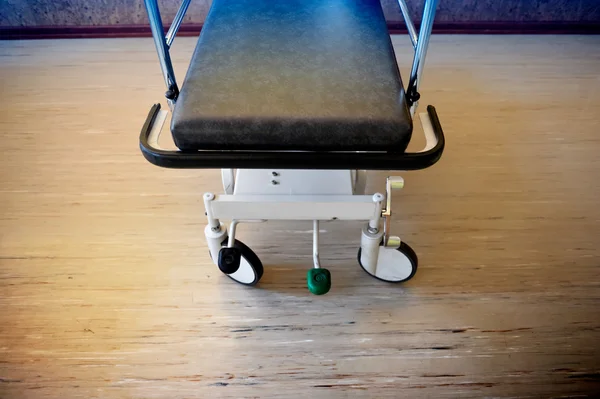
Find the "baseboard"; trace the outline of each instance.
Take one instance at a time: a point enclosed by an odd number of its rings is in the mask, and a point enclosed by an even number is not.
[[[583,23],[563,22],[440,22],[435,24],[433,30],[433,34],[600,34],[600,22]],[[143,25],[113,25],[111,26],[46,26],[24,27],[0,27],[0,39],[9,40],[76,38],[109,38],[148,37],[152,35],[149,26]],[[197,36],[201,29],[201,24],[186,24],[181,26],[178,36]],[[406,33],[405,23],[392,21],[388,23],[389,32],[395,34]]]
[[[433,33],[442,34],[596,34],[600,34],[600,21],[596,22],[516,22],[509,21],[503,22],[474,22],[435,22],[433,29]],[[388,22],[388,29],[393,33],[405,33],[406,29],[402,20],[398,22]]]
[[[87,38],[116,38],[139,37],[151,37],[150,25],[108,25],[106,26],[42,26],[20,27],[0,27],[0,38],[9,40],[46,39]],[[189,36],[198,35],[201,29],[201,24],[187,24],[181,26],[177,36]]]

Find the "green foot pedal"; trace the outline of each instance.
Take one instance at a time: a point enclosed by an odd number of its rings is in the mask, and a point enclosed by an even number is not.
[[[326,269],[322,268],[316,269],[310,269],[307,274],[307,282],[308,288],[310,292],[316,295],[321,295],[325,294],[330,291],[331,285],[331,276],[330,272]]]

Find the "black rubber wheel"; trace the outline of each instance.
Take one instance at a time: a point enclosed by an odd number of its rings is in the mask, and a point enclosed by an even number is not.
[[[380,251],[396,251],[398,252],[397,256],[399,256],[398,261],[402,261],[402,257],[405,257],[410,263],[410,273],[405,273],[403,277],[398,279],[388,279],[377,276],[371,273],[365,269],[361,262],[361,256],[362,248],[359,248],[357,258],[359,264],[364,271],[370,276],[382,281],[390,283],[400,283],[405,282],[411,279],[416,274],[418,266],[418,258],[415,252],[408,244],[402,242],[398,248],[387,248],[380,245]],[[381,252],[380,254],[380,262],[381,260]]]
[[[238,249],[241,253],[241,261],[240,268],[234,273],[230,274],[226,274],[228,277],[240,284],[249,286],[253,286],[257,284],[263,275],[264,271],[263,265],[258,257],[250,248],[240,241],[236,239],[234,242],[234,247]],[[224,248],[228,243],[228,237],[221,244]]]

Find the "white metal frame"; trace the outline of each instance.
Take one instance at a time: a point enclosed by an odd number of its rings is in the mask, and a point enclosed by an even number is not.
[[[380,227],[384,208],[385,195],[378,193],[371,195],[355,195],[350,191],[347,195],[325,195],[316,193],[308,195],[284,194],[225,194],[217,195],[210,193],[204,194],[204,201],[208,224],[205,230],[206,238],[213,259],[215,264],[224,239],[228,237],[227,247],[232,247],[235,241],[236,227],[240,222],[262,222],[270,220],[304,220],[313,222],[313,259],[315,268],[320,268],[319,253],[319,221],[350,220],[366,221],[363,233],[362,250],[365,268],[378,260],[376,253],[383,236],[383,232]],[[231,220],[229,232],[221,220]],[[321,171],[325,174],[332,174],[336,171]],[[350,179],[351,171],[342,171],[347,173]],[[259,170],[254,172],[267,172]]]
[[[391,235],[392,201],[392,191],[404,188],[404,180],[400,177],[387,177],[385,195],[381,193],[366,195],[362,193],[366,178],[365,171],[345,170],[244,170],[222,169],[223,188],[226,194],[205,193],[204,201],[208,224],[205,230],[207,241],[215,264],[224,239],[228,236],[228,246],[233,246],[237,224],[244,222],[264,222],[270,220],[300,220],[313,221],[313,260],[315,269],[320,267],[319,252],[319,221],[350,220],[365,221],[361,238],[361,263],[366,270],[375,274],[381,244],[386,247],[398,248],[402,242],[399,237]],[[436,140],[428,113],[421,113],[420,118],[426,140],[424,151],[434,147]],[[221,220],[231,220],[231,226],[228,234],[227,229]],[[154,137],[153,142],[159,141]]]
[[[400,237],[390,235],[392,213],[391,196],[393,191],[404,188],[404,179],[390,176],[387,180],[385,194],[377,193],[370,195],[363,194],[367,172],[358,170],[291,170],[221,169],[224,194],[205,193],[204,201],[208,224],[205,230],[205,235],[213,260],[217,265],[217,257],[225,238],[228,237],[228,246],[233,246],[237,223],[262,222],[270,220],[302,220],[313,221],[314,233],[313,257],[315,268],[320,267],[318,252],[318,221],[347,220],[365,221],[361,241],[361,263],[366,270],[374,274],[378,258],[380,245],[397,248],[401,245]],[[419,114],[426,142],[423,152],[435,147],[437,141],[428,112]],[[148,138],[149,144],[160,149],[159,139],[169,111],[160,110]],[[220,220],[231,220],[231,228],[227,236],[227,228]]]

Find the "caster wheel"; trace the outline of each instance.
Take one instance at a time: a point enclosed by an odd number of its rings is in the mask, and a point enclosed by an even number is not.
[[[386,282],[395,283],[399,283],[407,281],[415,275],[418,265],[418,259],[416,254],[410,246],[402,242],[398,248],[379,247],[379,254],[375,272],[371,272],[364,267],[361,262],[361,254],[362,248],[359,248],[358,255],[358,262],[363,270],[373,277]]]
[[[307,283],[309,291],[313,294],[317,295],[321,295],[325,294],[330,291],[331,285],[331,275],[328,270],[323,268],[317,269],[310,269],[307,274]]]
[[[262,263],[256,254],[247,246],[240,241],[236,239],[233,248],[226,248],[228,240],[227,237],[222,244],[223,247],[219,254],[219,267],[222,272],[235,281],[241,284],[251,286],[256,285],[262,276],[264,271]],[[223,257],[223,262],[220,261]]]

